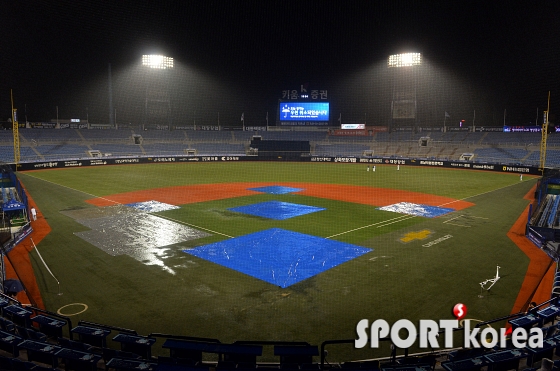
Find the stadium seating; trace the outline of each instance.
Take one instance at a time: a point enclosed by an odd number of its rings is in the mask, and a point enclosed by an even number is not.
[[[226,131],[210,131],[199,130],[195,131],[190,131],[186,132],[186,137],[187,135],[188,140],[195,142],[225,142],[232,141],[232,132]]]
[[[273,127],[268,131],[167,130],[143,130],[124,128],[116,130],[82,129],[20,129],[20,161],[27,162],[88,158],[92,150],[100,151],[103,156],[164,156],[185,155],[188,149],[199,155],[244,155],[254,135],[261,136],[262,140],[293,141],[308,141],[311,145],[311,155],[326,156],[361,156],[367,151],[375,156],[388,157],[459,160],[462,153],[475,153],[474,162],[506,164],[522,164],[530,166],[539,166],[541,133],[521,133],[450,131],[446,132],[436,131],[415,132],[410,131],[377,132],[372,136],[344,136],[330,135],[327,129],[303,130],[287,130]],[[14,157],[12,131],[0,131],[0,161],[13,163]],[[560,166],[560,136],[549,134],[546,167]],[[419,146],[420,138],[431,138],[423,147]],[[141,136],[140,142],[135,144],[132,136]]]
[[[214,143],[194,143],[196,144],[191,144],[189,148],[196,150],[196,155],[241,155],[245,154],[245,147],[241,144]]]
[[[484,162],[497,163],[503,163],[507,164],[510,163],[519,164],[523,163],[525,157],[529,155],[529,153],[526,149],[516,148],[489,147],[491,148],[479,148],[474,150],[476,160]]]
[[[188,145],[183,144],[179,143],[155,143],[153,144],[143,144],[142,147],[146,154],[154,155],[158,155],[169,156],[176,155],[178,156],[185,155],[185,150],[188,149]]]
[[[314,154],[321,156],[325,155],[342,156],[361,156],[364,150],[369,150],[371,146],[363,144],[362,145],[352,144],[316,144]]]
[[[67,142],[73,142],[81,140],[80,133],[83,131],[79,131],[71,129],[66,130],[46,129],[19,129],[20,141],[25,141],[29,142],[36,141],[36,142],[43,141],[50,142],[48,141]]]
[[[106,140],[126,140],[130,139],[133,133],[130,129],[106,130],[93,129],[89,130],[85,129],[79,130],[75,129],[72,131],[77,131],[78,137],[85,141]]]

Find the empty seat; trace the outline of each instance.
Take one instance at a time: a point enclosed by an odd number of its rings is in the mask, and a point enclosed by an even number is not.
[[[44,334],[31,328],[27,328],[22,326],[16,325],[15,326],[17,334],[23,338],[24,339],[34,340],[35,341],[46,342],[48,336]]]
[[[62,337],[58,338],[58,344],[63,347],[66,348],[85,352],[90,350],[92,347],[91,345],[78,341],[71,340],[66,338]]]

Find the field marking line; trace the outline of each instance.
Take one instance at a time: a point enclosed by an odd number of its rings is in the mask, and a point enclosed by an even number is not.
[[[472,226],[468,225],[462,225],[454,223],[451,223],[451,221],[461,218],[472,218],[489,220],[489,218],[473,216],[471,215],[466,215],[462,214],[447,220],[442,223],[445,224],[452,225],[456,226],[469,228]]]
[[[439,207],[450,204],[455,203],[460,201],[464,201],[468,199],[476,197],[490,193],[504,189],[518,184],[520,183],[514,183],[509,185],[508,185],[495,189],[480,193],[475,195],[464,197],[464,198],[451,201],[438,206]]]
[[[102,199],[119,205],[123,205],[122,204],[118,202],[101,196],[97,196],[84,191],[79,190],[68,186],[56,183],[52,181],[33,176],[34,175],[24,174],[26,175],[33,178],[44,181],[45,182],[50,183],[57,186],[69,189],[76,192],[82,193],[89,196],[96,198]]]
[[[411,219],[409,218],[414,217],[416,216],[402,215],[391,219],[390,219],[378,222],[368,225],[360,227],[350,230],[336,234],[326,237],[325,238],[329,239],[340,235],[348,233],[367,228],[386,223],[392,221],[396,220],[396,222],[401,221],[398,219]],[[383,226],[385,225],[381,225],[381,227]]]
[[[68,186],[60,184],[47,180],[37,177],[30,175],[28,176],[62,187],[90,196],[108,201],[113,203],[117,205],[125,205],[119,202],[99,196],[94,195],[84,191],[78,190]],[[159,217],[181,224],[204,230],[213,233],[224,236],[230,238],[235,238],[226,234],[215,231],[202,227],[182,221],[178,220],[172,218],[159,215],[155,215],[149,212],[143,211],[147,214],[153,215]]]
[[[452,223],[448,223],[448,225],[452,225],[462,227],[469,228],[472,226],[463,225]]]
[[[445,224],[449,222],[459,218],[463,216],[464,215],[459,215],[451,219],[447,220],[443,222]]]
[[[384,227],[386,226],[397,223],[414,218],[419,217],[416,215],[410,215],[406,214],[405,217],[399,220],[393,221],[389,223],[383,224],[376,227],[378,228]],[[389,219],[388,221],[390,221]]]
[[[153,215],[155,216],[172,221],[177,223],[182,224],[207,231],[216,234],[224,236],[230,238],[235,238],[234,236],[230,236],[226,234],[220,232],[214,231],[210,229],[198,226],[182,221],[169,217],[161,215]]]

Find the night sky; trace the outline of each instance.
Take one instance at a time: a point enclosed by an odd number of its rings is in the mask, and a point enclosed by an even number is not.
[[[471,124],[476,110],[476,125],[494,126],[503,124],[505,109],[507,125],[528,125],[546,107],[548,90],[551,94],[551,120],[560,113],[560,2],[556,1],[349,1],[307,0],[215,1],[144,1],[136,0],[88,1],[45,1],[7,0],[0,5],[0,19],[2,23],[2,54],[0,58],[0,121],[10,117],[10,88],[21,121],[47,121],[55,118],[57,105],[60,118],[88,118],[93,123],[108,123],[108,65],[111,64],[114,107],[117,111],[117,122],[136,123],[142,120],[143,93],[146,80],[163,77],[147,76],[140,64],[142,54],[161,53],[174,58],[176,67],[164,78],[173,98],[174,123],[240,124],[240,115],[244,112],[246,125],[263,125],[268,111],[272,124],[283,89],[298,89],[304,83],[311,89],[326,89],[331,103],[331,124],[340,116],[347,122],[366,121],[368,125],[386,125],[390,113],[391,88],[401,72],[386,68],[389,54],[411,51],[423,53],[424,63],[418,75],[418,113],[421,126],[441,126],[446,111],[450,113],[452,123],[464,119]]]

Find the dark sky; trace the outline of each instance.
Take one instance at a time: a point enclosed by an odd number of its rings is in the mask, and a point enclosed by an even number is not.
[[[221,123],[238,121],[242,111],[248,123],[262,124],[267,111],[273,118],[283,89],[297,89],[304,83],[311,88],[328,90],[332,119],[342,115],[346,120],[357,121],[368,118],[368,124],[386,124],[394,75],[386,66],[387,55],[411,50],[423,53],[425,64],[418,78],[418,109],[423,125],[437,125],[448,111],[453,119],[464,118],[471,122],[475,109],[477,125],[502,125],[505,109],[507,124],[527,124],[535,121],[537,110],[546,109],[547,92],[551,90],[551,113],[560,112],[560,51],[559,32],[560,1],[450,1],[352,0],[168,1],[115,0],[109,1],[43,1],[9,0],[1,3],[2,51],[0,58],[0,120],[10,116],[10,88],[21,120],[26,113],[29,121],[47,121],[55,117],[58,105],[60,118],[88,118],[94,123],[108,122],[108,63],[112,69],[114,106],[117,111],[117,121],[141,121],[143,83],[146,77],[138,67],[142,53],[159,52],[173,57],[176,65],[168,82],[174,101],[175,122],[213,123],[220,117]]]

